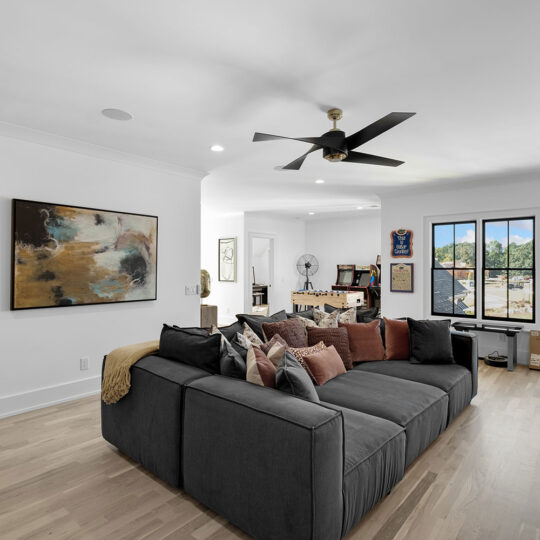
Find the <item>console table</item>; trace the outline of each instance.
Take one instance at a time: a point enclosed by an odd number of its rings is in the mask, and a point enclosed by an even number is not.
[[[484,323],[455,322],[452,325],[456,330],[468,332],[469,331],[489,332],[503,334],[507,337],[507,371],[514,371],[517,361],[517,337],[524,327],[521,325],[504,325]]]

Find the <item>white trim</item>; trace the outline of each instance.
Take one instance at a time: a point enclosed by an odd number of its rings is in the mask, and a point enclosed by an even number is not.
[[[252,305],[252,278],[251,269],[253,257],[252,242],[252,238],[264,238],[270,240],[270,265],[269,272],[270,280],[268,294],[268,303],[271,309],[274,289],[276,257],[275,257],[277,241],[277,235],[272,233],[261,233],[252,231],[248,231],[247,236],[247,240],[248,244],[245,270],[247,278],[245,284],[244,296],[246,313],[251,313]]]
[[[424,297],[423,308],[425,318],[444,319],[450,318],[452,322],[459,321],[481,322],[498,324],[505,321],[494,321],[490,319],[482,319],[481,291],[482,267],[482,220],[487,219],[504,219],[531,216],[535,216],[535,257],[538,256],[540,244],[539,233],[540,224],[538,222],[540,215],[540,208],[536,207],[529,208],[487,211],[475,213],[449,214],[442,214],[434,216],[424,216],[424,233],[423,259],[422,263],[425,277],[424,282]],[[431,256],[432,234],[432,224],[439,221],[457,221],[470,221],[476,223],[476,263],[477,282],[476,297],[476,312],[477,316],[473,319],[459,317],[439,316],[431,315]],[[535,297],[535,315],[536,323],[529,323],[525,321],[510,321],[510,324],[522,324],[525,332],[537,327],[538,322],[539,306]],[[537,275],[534,275],[536,294],[538,294]]]
[[[0,397],[0,418],[11,416],[61,403],[78,399],[99,393],[101,385],[101,376],[97,376],[73,381],[65,383],[44,387],[29,391],[11,395]]]
[[[174,174],[181,174],[186,177],[190,177],[197,181],[201,181],[209,172],[182,166],[174,163],[157,160],[102,146],[88,142],[30,128],[0,121],[0,136],[16,139],[73,152],[96,158],[125,163],[152,170]]]

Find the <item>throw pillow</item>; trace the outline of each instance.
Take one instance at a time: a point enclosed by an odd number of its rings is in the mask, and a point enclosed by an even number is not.
[[[247,354],[247,367],[246,380],[254,384],[274,388],[275,386],[276,368],[263,352],[257,346],[251,346]]]
[[[220,374],[234,378],[245,379],[246,375],[246,364],[244,359],[241,354],[235,349],[229,341],[220,331],[217,327],[213,327],[211,333],[212,334],[217,334],[221,336],[220,363]]]
[[[219,327],[220,332],[225,336],[227,340],[231,341],[233,339],[237,332],[243,332],[243,325],[238,321],[236,321],[229,326]]]
[[[261,350],[266,354],[268,354],[268,353],[273,346],[277,343],[281,343],[283,345],[287,348],[288,348],[287,342],[278,334],[275,334],[269,341],[265,343],[260,346]]]
[[[319,403],[320,400],[310,377],[298,361],[291,353],[287,352],[283,357],[276,372],[276,388],[282,391],[307,400]]]
[[[379,319],[368,323],[339,324],[347,329],[352,360],[353,363],[359,362],[370,361],[383,360],[385,352],[379,328]]]
[[[307,328],[311,327],[315,328],[318,327],[314,320],[307,318],[301,317],[297,317],[297,320],[300,321],[307,338]]]
[[[164,324],[160,338],[159,351],[159,355],[168,358],[203,369],[211,373],[220,373],[220,366],[221,335],[214,335],[202,334],[200,329],[185,329]]]
[[[333,328],[337,327],[338,323],[339,310],[335,310],[334,312],[328,314],[318,309],[314,309],[313,313],[314,315],[314,320],[317,325],[321,328]]]
[[[262,341],[259,337],[247,323],[243,323],[243,336],[248,340],[255,346],[259,346],[263,344],[263,339]]]
[[[270,349],[267,354],[267,358],[271,361],[273,365],[277,368],[288,349],[286,345],[279,343],[275,343]]]
[[[361,307],[356,307],[356,321],[351,322],[369,322],[373,319],[377,317],[379,309],[378,307],[369,308]],[[324,309],[327,313],[331,313],[337,309],[339,309],[334,307],[328,304],[324,304]],[[340,310],[341,312],[346,310]]]
[[[313,309],[306,309],[308,310],[304,310],[296,312],[291,313],[287,313],[287,317],[290,318],[298,317],[300,318],[304,318],[308,319],[313,320]]]
[[[409,326],[406,320],[397,320],[384,318],[385,330],[385,346],[386,350],[385,357],[386,360],[405,360],[409,359],[410,353]]]
[[[410,346],[410,363],[428,363],[439,364],[454,363],[453,353],[451,340],[450,321],[446,320],[415,320],[407,317],[409,330]]]
[[[324,384],[328,381],[341,374],[347,373],[340,356],[335,348],[332,344],[331,346],[317,353],[305,355],[304,359],[315,379],[316,384],[320,386]]]
[[[321,341],[315,345],[301,348],[290,348],[289,351],[306,371],[310,377],[314,380],[314,378],[309,369],[303,358],[307,354],[312,354],[320,351],[326,348],[325,344]]]
[[[247,352],[251,346],[251,342],[241,334],[237,333],[230,341],[231,344],[235,351],[239,353],[242,358],[244,362],[246,362]]]
[[[256,334],[264,342],[264,336],[262,328],[262,322],[276,322],[286,320],[287,316],[285,310],[283,310],[270,316],[257,315],[249,314],[237,314],[236,316],[239,322],[243,324],[246,323]]]
[[[344,367],[348,370],[352,369],[352,361],[349,343],[348,333],[346,329],[342,327],[340,328],[307,328],[308,338],[308,346],[312,346],[322,341],[326,347],[334,346],[338,353],[343,363]]]
[[[287,343],[291,347],[303,347],[307,346],[307,339],[304,327],[298,318],[292,318],[284,321],[271,323],[266,322],[262,324],[263,331],[267,339],[271,339],[275,334],[279,334]]]

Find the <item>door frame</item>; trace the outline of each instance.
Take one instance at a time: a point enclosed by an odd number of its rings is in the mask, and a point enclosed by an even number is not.
[[[255,238],[262,238],[270,240],[269,265],[269,275],[268,302],[269,306],[272,306],[275,275],[275,271],[276,255],[275,257],[277,240],[275,234],[255,232],[247,232],[247,255],[246,260],[245,275],[247,278],[245,282],[244,301],[245,313],[251,313],[252,305],[252,280],[253,276],[252,271],[253,251],[252,240]]]

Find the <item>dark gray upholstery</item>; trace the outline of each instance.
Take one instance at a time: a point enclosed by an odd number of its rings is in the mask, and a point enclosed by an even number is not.
[[[448,424],[469,404],[472,398],[472,374],[467,368],[457,364],[413,364],[403,360],[383,360],[372,362],[365,362],[355,366],[355,370],[381,374],[426,384],[439,388],[448,394],[449,399]]]
[[[466,332],[452,331],[451,336],[454,359],[456,363],[465,367],[472,373],[472,397],[476,396],[478,389],[478,351],[477,336]]]
[[[148,470],[175,487],[182,487],[181,468],[181,447],[182,427],[181,420],[183,385],[198,378],[210,376],[207,372],[201,369],[157,356],[148,356],[138,361],[131,369],[131,388],[128,394],[115,404],[107,405],[101,402],[102,435],[109,442],[115,446],[122,452],[141,464]]]
[[[405,428],[407,437],[406,466],[410,465],[446,428],[448,412],[448,397],[445,392],[432,386],[384,375],[356,370],[352,370],[331,380],[322,386],[316,388],[321,400],[389,420]]]
[[[219,376],[214,376],[195,381],[185,390],[183,456],[184,490],[258,540],[337,540],[341,538],[343,515],[343,417],[341,413],[269,388]]]
[[[345,453],[343,491],[344,507],[344,519],[342,536],[346,535],[355,524],[385,496],[403,478],[405,466],[405,458],[406,436],[403,428],[387,420],[324,402],[323,405],[341,410],[344,418],[344,433]]]

